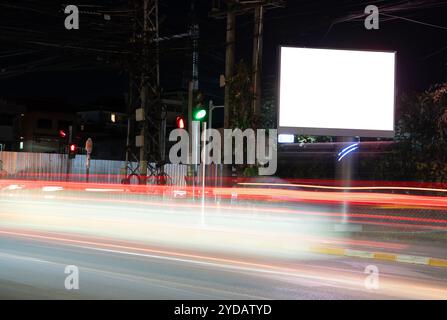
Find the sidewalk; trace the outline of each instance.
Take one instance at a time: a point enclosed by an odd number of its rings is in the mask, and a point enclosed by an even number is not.
[[[345,239],[354,240],[353,243],[342,245],[323,244],[312,246],[308,250],[314,253],[372,259],[387,261],[425,265],[437,267],[447,268],[447,241],[434,241],[418,239],[415,233],[415,238],[410,241],[406,241],[402,239],[395,239],[387,241],[382,235],[373,236],[370,232],[368,237],[363,234],[357,234],[346,235],[339,239]],[[383,243],[388,242],[396,247],[392,249],[365,245],[369,241],[379,241]],[[359,241],[357,245],[355,241]]]

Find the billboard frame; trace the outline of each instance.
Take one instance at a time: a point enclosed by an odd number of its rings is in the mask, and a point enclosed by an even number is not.
[[[289,134],[300,135],[321,136],[348,137],[382,138],[394,138],[396,130],[396,114],[397,92],[398,92],[397,85],[397,51],[385,50],[371,50],[346,48],[304,47],[296,46],[280,45],[277,47],[278,59],[277,86],[277,124],[278,134]],[[395,55],[394,64],[394,86],[393,117],[393,127],[392,131],[386,130],[358,129],[325,128],[311,127],[286,127],[280,126],[281,100],[281,81],[282,59],[282,48],[309,49],[343,51],[371,52],[384,53],[392,53]]]

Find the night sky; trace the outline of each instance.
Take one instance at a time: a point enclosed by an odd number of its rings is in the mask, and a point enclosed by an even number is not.
[[[385,50],[398,51],[398,91],[403,92],[426,90],[432,84],[447,80],[447,1],[411,1],[417,8],[407,9],[408,1],[321,1],[315,0],[299,1],[289,0],[286,8],[267,11],[265,19],[263,72],[264,86],[273,87],[276,81],[277,63],[277,49],[279,45],[307,47]],[[63,25],[64,16],[57,1],[2,1],[0,8],[0,97],[43,97],[63,99],[75,105],[92,104],[95,100],[107,97],[123,97],[128,85],[126,73],[113,64],[105,64],[99,59],[79,59],[78,52],[44,47],[24,41],[23,36],[29,37],[30,30],[50,35],[55,39],[64,39],[71,36]],[[224,73],[225,45],[225,21],[208,17],[212,1],[201,0],[196,3],[198,20],[201,28],[200,51],[200,86],[207,96],[219,103],[222,99],[223,91],[219,86],[219,75]],[[165,91],[184,89],[191,69],[190,42],[184,39],[163,44],[161,64],[162,86]],[[161,36],[187,32],[190,1],[165,0],[160,2],[160,17],[163,22],[160,27]],[[380,30],[366,30],[362,19],[337,23],[341,18],[362,13],[367,4],[376,4],[380,9],[399,4],[405,7],[396,7],[388,14],[413,20],[391,19],[382,15]],[[253,24],[251,15],[238,16],[237,31],[237,62],[241,59],[249,63],[251,59]],[[31,61],[56,54],[60,68],[31,68],[26,65]],[[23,9],[38,4],[46,10],[55,10],[56,16],[49,20],[41,13]],[[82,13],[80,27],[88,29],[91,25],[84,22]],[[25,55],[13,55],[22,50],[36,50]],[[94,2],[119,4],[127,1],[103,1]],[[83,63],[92,70],[81,70]],[[11,67],[18,71],[14,73],[8,73]],[[72,67],[71,62],[76,60],[76,68]],[[77,2],[87,4],[91,2],[85,1]],[[83,29],[86,33],[94,31]],[[17,69],[18,64],[25,66]]]

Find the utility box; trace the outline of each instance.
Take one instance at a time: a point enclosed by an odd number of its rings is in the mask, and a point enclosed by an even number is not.
[[[139,135],[137,136],[136,137],[136,142],[135,140],[136,147],[140,148],[144,146],[144,136],[140,135]]]
[[[138,108],[137,110],[136,108],[136,121],[139,122],[143,121],[145,120],[144,113],[142,108]]]

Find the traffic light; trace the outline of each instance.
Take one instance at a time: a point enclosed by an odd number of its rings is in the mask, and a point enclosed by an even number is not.
[[[194,121],[199,121],[201,122],[206,121],[208,113],[208,111],[206,107],[205,106],[203,97],[202,93],[198,93],[196,99],[196,101],[195,106],[193,110],[192,115]]]
[[[59,130],[59,137],[62,138],[66,138],[67,137],[67,133],[63,130]]]
[[[204,107],[200,106],[193,111],[193,120],[198,121],[205,121],[207,116],[207,111]]]
[[[186,125],[186,123],[184,117],[180,116],[177,116],[176,121],[176,127],[179,129],[185,129]]]
[[[76,156],[76,155],[78,148],[76,144],[70,144],[69,147],[69,157],[70,159],[74,159]]]

